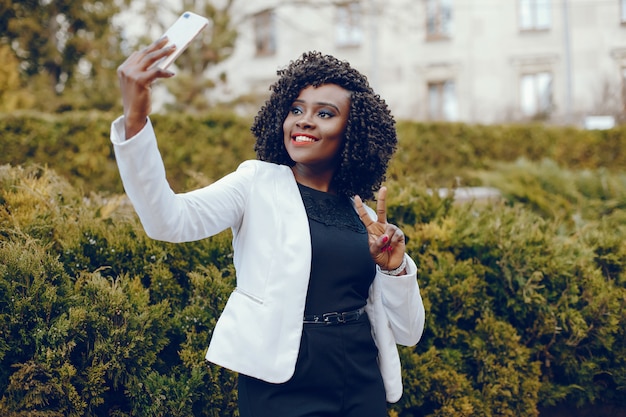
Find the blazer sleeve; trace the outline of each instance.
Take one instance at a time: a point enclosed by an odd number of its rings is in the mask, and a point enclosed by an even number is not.
[[[382,304],[388,319],[389,324],[397,344],[408,346],[413,346],[418,343],[423,333],[425,318],[425,311],[417,280],[417,267],[415,263],[409,256],[405,254],[407,261],[407,274],[400,276],[391,276],[383,274],[378,268],[378,280],[380,284],[380,296],[382,300]]]
[[[170,187],[166,177],[165,170],[153,128],[149,119],[145,127],[133,138],[125,140],[123,116],[112,122],[111,137],[120,174],[126,193],[133,205],[148,236],[155,239],[172,242],[182,242],[202,239],[216,234],[230,227],[235,227],[241,223],[249,188],[254,176],[255,165],[243,163],[237,171],[226,176],[209,186],[185,193],[176,194]]]

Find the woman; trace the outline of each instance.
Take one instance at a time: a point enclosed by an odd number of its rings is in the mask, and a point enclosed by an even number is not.
[[[252,126],[258,160],[243,162],[236,171],[204,188],[177,195],[169,187],[150,120],[150,86],[154,80],[174,75],[152,65],[172,52],[163,39],[131,55],[118,69],[125,114],[113,123],[111,136],[123,183],[149,237],[174,242],[202,239],[231,227],[237,283],[216,326],[205,358],[239,373],[239,405],[241,416],[333,416],[386,417],[386,402],[397,402],[402,392],[399,357],[396,344],[415,345],[421,336],[424,322],[424,309],[418,288],[415,263],[405,253],[404,235],[399,228],[386,222],[386,189],[381,186],[389,160],[396,147],[395,124],[383,100],[373,93],[365,77],[344,62],[315,52],[307,53],[280,72],[268,101],[260,110]],[[378,188],[377,214],[364,205],[361,198],[370,199]]]

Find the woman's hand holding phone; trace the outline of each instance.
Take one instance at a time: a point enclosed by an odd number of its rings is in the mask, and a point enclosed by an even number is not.
[[[126,139],[133,137],[145,126],[147,118],[151,110],[151,85],[157,78],[171,78],[174,74],[166,69],[183,51],[208,23],[207,19],[190,12],[185,12],[179,18],[165,33],[165,35],[147,47],[130,55],[123,64],[119,66],[117,72],[122,94],[122,99],[124,110],[125,132]]]
[[[126,140],[134,136],[144,127],[151,108],[151,85],[157,78],[168,78],[174,76],[172,72],[160,68],[154,64],[173,53],[176,48],[174,44],[168,44],[167,38],[161,38],[145,48],[130,55],[118,69],[117,72],[121,90],[124,112],[125,132]]]

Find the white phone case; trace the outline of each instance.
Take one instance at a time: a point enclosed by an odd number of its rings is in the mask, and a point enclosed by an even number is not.
[[[176,48],[172,54],[164,58],[155,65],[162,69],[165,69],[174,62],[176,58],[181,55],[195,37],[208,25],[209,21],[204,17],[188,11],[182,14],[177,20],[163,35],[168,37],[168,45],[175,44]]]

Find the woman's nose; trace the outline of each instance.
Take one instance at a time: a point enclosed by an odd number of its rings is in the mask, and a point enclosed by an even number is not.
[[[302,113],[301,117],[296,121],[296,125],[300,128],[309,128],[313,126],[313,123],[311,118],[309,114],[307,113]]]

